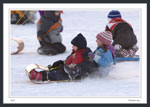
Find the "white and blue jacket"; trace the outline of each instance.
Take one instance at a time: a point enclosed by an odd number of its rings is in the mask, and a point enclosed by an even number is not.
[[[99,47],[93,52],[95,53],[94,60],[99,66],[100,67],[106,67],[113,63],[115,63],[113,56],[110,50],[108,48],[106,52],[102,52],[105,51],[100,47]]]

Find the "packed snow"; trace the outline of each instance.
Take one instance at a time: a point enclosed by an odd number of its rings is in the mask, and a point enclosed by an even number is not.
[[[138,97],[141,95],[140,80],[140,73],[141,75],[140,66],[140,61],[129,61],[117,62],[115,66],[113,64],[108,68],[104,70],[109,70],[109,74],[107,77],[103,78],[100,77],[98,72],[86,78],[79,81],[73,82],[52,82],[41,84],[35,84],[30,81],[25,72],[25,68],[30,64],[37,64],[41,65],[46,66],[60,59],[64,60],[71,52],[72,48],[71,41],[78,33],[82,33],[86,37],[88,46],[94,51],[97,47],[96,40],[96,35],[100,32],[104,31],[105,27],[108,22],[107,15],[110,10],[102,10],[100,11],[66,11],[62,14],[63,24],[64,28],[62,33],[63,43],[67,48],[65,53],[53,56],[39,55],[37,52],[37,48],[40,46],[37,39],[36,29],[36,25],[37,21],[33,24],[17,25],[10,25],[11,34],[11,38],[17,37],[24,41],[25,45],[23,51],[18,54],[10,56],[10,85],[9,83],[10,89],[10,96],[15,97]],[[131,24],[137,37],[138,41],[138,46],[140,46],[140,16],[139,11],[133,10],[121,10],[122,18],[127,21]],[[15,51],[17,44],[15,41],[11,40],[10,47],[10,52]],[[37,12],[37,20],[39,19],[39,15]],[[140,54],[140,50],[136,54]]]

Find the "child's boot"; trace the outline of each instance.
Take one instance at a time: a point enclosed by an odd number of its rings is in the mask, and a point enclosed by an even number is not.
[[[42,80],[42,72],[38,72],[34,70],[36,69],[33,69],[30,73],[29,77],[31,81],[32,80],[38,80],[36,81]]]

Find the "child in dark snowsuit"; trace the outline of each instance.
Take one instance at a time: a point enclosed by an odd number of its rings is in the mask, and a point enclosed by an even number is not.
[[[53,81],[66,80],[70,80],[81,79],[81,78],[86,76],[93,71],[95,70],[90,70],[96,66],[95,63],[88,61],[88,53],[91,52],[90,48],[87,48],[87,43],[85,38],[81,33],[77,35],[71,42],[73,46],[72,45],[73,50],[70,56],[67,57],[65,61],[60,60],[55,62],[52,66],[47,66],[49,67],[49,71],[47,72],[48,71],[37,72],[34,70],[30,72],[30,79],[33,80],[39,80],[46,81],[50,80]],[[85,65],[88,64],[90,65]],[[88,68],[89,67],[91,68]]]
[[[41,16],[40,20],[38,21],[37,28],[37,37],[41,46],[41,47],[37,49],[39,50],[37,50],[39,54],[53,55],[57,55],[56,54],[65,52],[66,48],[62,43],[62,38],[60,32],[62,32],[63,28],[62,23],[62,19],[60,17],[61,12],[59,11],[39,11]]]
[[[104,30],[112,32],[113,37],[113,41],[112,45],[114,46],[116,51],[115,52],[116,57],[134,57],[135,53],[137,52],[138,48],[136,45],[137,43],[137,39],[135,34],[134,33],[132,26],[127,22],[121,18],[121,15],[119,11],[117,10],[113,10],[109,12],[108,16],[109,22],[106,26],[106,29]]]
[[[115,63],[114,58],[114,52],[115,52],[114,48],[111,44],[112,40],[112,33],[110,31],[107,31],[103,32],[99,32],[101,33],[97,34],[96,38],[98,39],[96,41],[98,46],[96,50],[95,49],[94,53],[89,52],[88,54],[90,55],[87,55],[91,57],[90,58],[94,60],[98,65],[98,71],[100,72],[100,76],[107,76],[109,72],[110,71],[106,70],[106,66],[107,67],[113,63]],[[104,68],[105,68],[105,70],[101,70]]]

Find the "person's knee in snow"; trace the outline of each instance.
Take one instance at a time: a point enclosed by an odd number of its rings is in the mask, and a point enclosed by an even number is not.
[[[113,46],[120,45],[122,48],[122,50],[116,50],[115,55],[117,57],[134,57],[135,53],[136,55],[137,49],[136,51],[132,51],[132,49],[135,45],[137,48],[136,43],[137,45],[137,39],[131,24],[130,24],[126,21],[122,19],[122,15],[121,15],[120,11],[116,10],[111,10],[113,11],[110,11],[107,17],[108,17],[109,21],[107,25],[106,26],[105,30],[108,31],[112,32],[113,40],[112,46],[113,44]],[[126,49],[126,53],[125,51]]]

